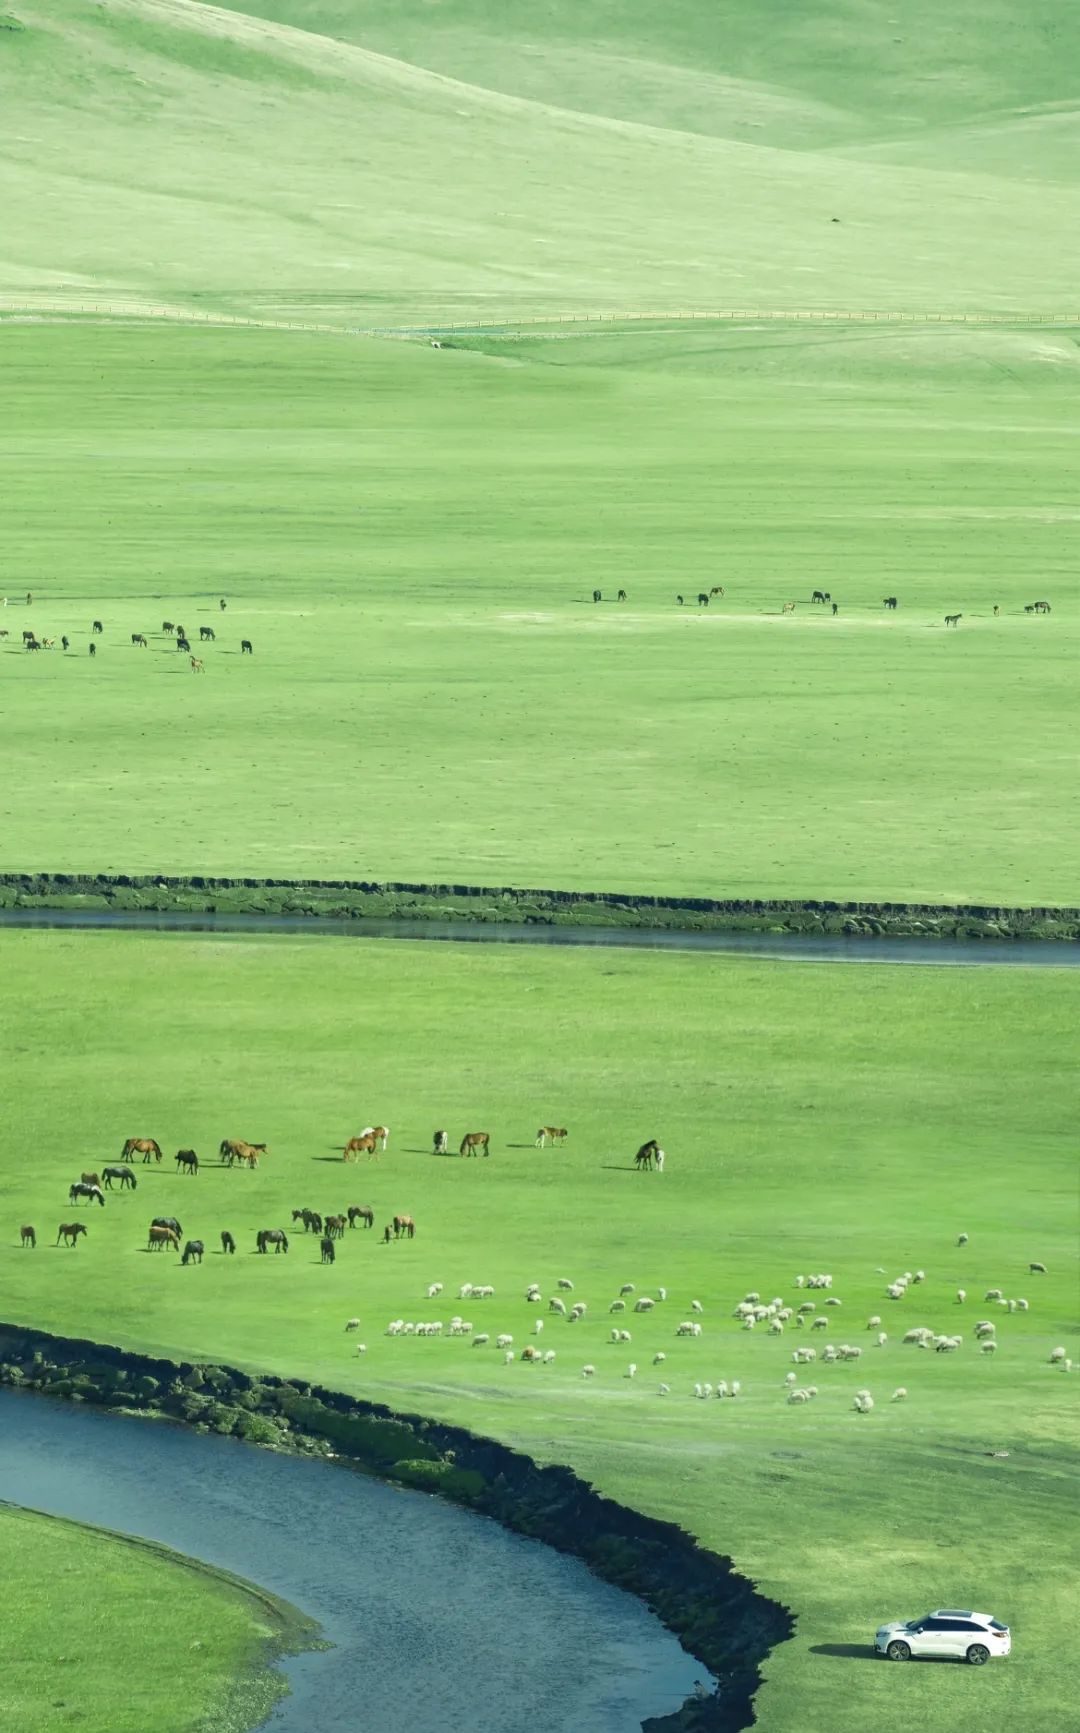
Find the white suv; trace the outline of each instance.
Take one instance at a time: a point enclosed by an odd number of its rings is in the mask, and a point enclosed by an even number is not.
[[[952,1658],[980,1666],[993,1657],[1007,1656],[1012,1648],[1010,1628],[987,1614],[963,1610],[940,1609],[913,1621],[889,1623],[878,1628],[875,1640],[875,1650],[893,1661],[904,1661],[914,1658]]]

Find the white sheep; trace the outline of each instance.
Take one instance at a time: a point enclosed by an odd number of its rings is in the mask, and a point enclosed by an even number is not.
[[[427,1289],[427,1297],[429,1300],[437,1297],[443,1292],[443,1284],[439,1282],[430,1283]]]
[[[618,1340],[622,1343],[630,1343],[632,1339],[631,1331],[621,1328],[618,1332]]]
[[[975,1326],[973,1330],[974,1336],[979,1339],[996,1334],[996,1326],[991,1320],[981,1320]]]
[[[550,1364],[556,1359],[556,1351],[548,1349],[543,1355],[543,1360],[545,1364]]]
[[[732,1380],[728,1389],[728,1395],[732,1398],[737,1397],[741,1390],[741,1382],[738,1380]]]
[[[667,1383],[661,1382],[658,1387],[658,1390],[661,1395],[665,1395],[669,1393],[670,1387]]]
[[[577,1321],[587,1313],[587,1304],[583,1302],[576,1302],[571,1309],[570,1321]]]
[[[822,1358],[823,1363],[832,1363],[836,1361],[839,1356],[836,1349],[833,1345],[828,1344],[823,1351]]]
[[[641,1297],[635,1302],[634,1309],[635,1313],[644,1313],[653,1309],[655,1303],[651,1298],[645,1297]]]
[[[865,1415],[874,1409],[874,1401],[871,1395],[867,1393],[861,1393],[855,1397],[853,1404],[854,1410]]]
[[[666,1353],[662,1352],[657,1352],[653,1357],[652,1363],[655,1365],[660,1364],[666,1361]]]
[[[774,1318],[769,1327],[769,1334],[773,1336],[777,1336],[784,1333],[784,1324],[777,1319]]]
[[[660,1286],[657,1290],[657,1297],[659,1301],[666,1301],[667,1297],[667,1291],[666,1287]]]
[[[1027,1311],[1029,1308],[1029,1303],[1026,1298],[1018,1298],[1016,1302],[1017,1309],[1021,1311]]]
[[[490,1338],[489,1333],[479,1333],[473,1337],[472,1347],[484,1346],[489,1342]]]
[[[628,1366],[625,1375],[628,1378],[633,1379],[636,1375],[638,1369],[636,1363],[631,1362]]]
[[[612,1302],[609,1307],[609,1313],[611,1314],[624,1312],[626,1308],[625,1301],[620,1299]]]
[[[533,1304],[542,1303],[542,1294],[538,1291],[530,1291],[525,1296],[528,1303]]]
[[[710,1382],[707,1382],[702,1386],[703,1398],[707,1399],[712,1395],[713,1387]]]
[[[496,1348],[505,1349],[513,1345],[513,1335],[508,1333],[500,1333],[496,1339]]]
[[[880,1347],[884,1347],[889,1339],[886,1331],[880,1331],[877,1336],[877,1345]]]
[[[751,1331],[755,1329],[758,1321],[753,1315],[743,1318],[742,1328],[747,1331]]]
[[[805,1275],[797,1275],[795,1278],[795,1286],[798,1288],[803,1288],[805,1284]]]
[[[534,1322],[532,1334],[539,1335],[543,1332],[544,1327],[544,1323],[543,1319],[538,1319]]]
[[[843,1302],[839,1297],[833,1296],[829,1296],[824,1302],[826,1306],[835,1307],[841,1306]]]
[[[797,1373],[790,1371],[785,1374],[785,1384],[789,1386],[797,1383]]]
[[[744,1297],[745,1302],[755,1304],[760,1301],[760,1293],[757,1291],[748,1291]]]
[[[388,1326],[385,1333],[389,1336],[396,1336],[404,1333],[404,1321],[400,1319],[391,1322]]]
[[[365,1354],[367,1351],[367,1345],[364,1343],[358,1343],[356,1350],[358,1354]]]
[[[693,1392],[696,1398],[702,1398],[704,1393],[703,1386],[700,1382],[696,1382],[693,1387]]]
[[[965,1232],[963,1232],[958,1235],[957,1244],[958,1246],[967,1244],[969,1240],[969,1235]]]
[[[861,1357],[862,1349],[859,1345],[842,1344],[839,1350],[839,1358],[846,1361],[856,1360]]]
[[[509,1365],[513,1363],[514,1359],[514,1353],[511,1348],[504,1353],[504,1364]]]
[[[677,1327],[676,1333],[677,1337],[690,1336],[696,1336],[701,1334],[701,1325],[689,1320],[683,1320]]]
[[[472,1297],[474,1291],[472,1283],[465,1282],[459,1289],[458,1298],[461,1299]]]
[[[1066,1359],[1066,1349],[1062,1346],[1056,1346],[1051,1351],[1049,1358],[1051,1364],[1058,1364],[1062,1362]]]
[[[565,1316],[566,1314],[566,1307],[564,1302],[560,1298],[554,1297],[549,1300],[549,1312]]]
[[[812,1330],[823,1330],[828,1328],[829,1320],[824,1316],[819,1316],[814,1319],[811,1326]]]
[[[787,1397],[787,1402],[791,1405],[804,1404],[810,1400],[808,1393],[805,1389],[798,1388],[790,1390]]]
[[[979,1344],[980,1352],[984,1354],[994,1354],[997,1350],[997,1341],[991,1338],[983,1339]]]
[[[491,1285],[482,1285],[474,1288],[473,1292],[475,1297],[484,1299],[493,1297],[495,1293],[495,1288]]]
[[[360,1327],[360,1320],[357,1318],[352,1318],[347,1321],[345,1328],[346,1333],[354,1331]]]
[[[716,1386],[715,1393],[718,1398],[722,1398],[728,1394],[728,1385],[726,1381],[720,1379]]]
[[[620,1288],[620,1295],[624,1297],[635,1292],[635,1284],[631,1283],[623,1283]]]
[[[991,1288],[985,1294],[983,1299],[987,1302],[1001,1300],[1003,1297],[1001,1288]]]
[[[610,1343],[615,1344],[619,1342],[620,1338],[620,1333],[618,1328],[612,1326],[609,1338]]]
[[[573,1291],[574,1287],[573,1281],[567,1278],[559,1278],[557,1281],[557,1288],[563,1291]]]
[[[956,1301],[961,1304],[965,1303],[967,1295],[965,1290],[961,1288],[956,1290]]]
[[[704,1308],[698,1300],[695,1299],[691,1301],[691,1310],[696,1313],[703,1313]]]
[[[921,1270],[917,1270],[912,1278],[913,1283],[918,1284],[925,1280],[925,1272]]]
[[[882,1321],[880,1315],[872,1315],[868,1320],[866,1329],[875,1329],[880,1328]]]
[[[595,1366],[588,1364],[582,1367],[582,1374],[583,1378],[592,1378],[595,1374]]]
[[[893,1402],[907,1399],[908,1393],[906,1387],[898,1387],[893,1393],[891,1399]]]
[[[540,1351],[530,1345],[524,1348],[521,1355],[521,1361],[528,1363],[538,1363],[542,1357]]]

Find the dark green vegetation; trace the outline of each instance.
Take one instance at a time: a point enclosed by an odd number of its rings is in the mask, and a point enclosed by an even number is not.
[[[1067,971],[801,968],[674,956],[540,954],[311,939],[262,941],[8,934],[5,1044],[14,1107],[5,1158],[7,1249],[0,1249],[0,1317],[75,1336],[303,1379],[452,1423],[570,1467],[617,1501],[685,1527],[799,1617],[796,1636],[769,1657],[757,1713],[771,1730],[889,1725],[930,1720],[945,1733],[971,1733],[974,1688],[984,1726],[1027,1719],[1064,1733],[1072,1700],[1069,1487],[1076,1465],[1071,1376],[1048,1365],[1051,1347],[1068,1342],[1076,1273],[1075,1184],[1064,1046],[1075,1020],[1078,985]],[[997,1609],[1017,1630],[1014,1659],[979,1676],[943,1668],[894,1669],[820,1646],[866,1644],[878,1619],[953,1601]],[[843,1305],[811,1340],[861,1344],[860,1362],[811,1368],[820,1396],[805,1409],[786,1406],[783,1379],[804,1332],[744,1333],[729,1314],[749,1289],[798,1301],[795,1274],[826,1270]],[[139,1189],[85,1215],[90,1234],[74,1251],[51,1247],[72,1177],[116,1159],[127,1135],[157,1136],[168,1160],[136,1170]],[[349,1234],[329,1270],[298,1226],[287,1257],[254,1253],[256,1228],[290,1224],[292,1208],[341,1209],[370,1202],[378,1227]],[[538,1313],[522,1297],[533,1279],[549,1294],[566,1275],[590,1313],[573,1327],[542,1311],[551,1366],[504,1365],[493,1340],[507,1330],[519,1355]],[[147,1221],[173,1213],[209,1246],[201,1268],[144,1249]],[[609,1304],[624,1281],[671,1298],[648,1315],[628,1315],[632,1345],[609,1346]],[[492,1341],[385,1337],[391,1319],[447,1319],[461,1313]],[[492,1131],[490,1161],[430,1156],[433,1127]],[[343,1165],[344,1139],[373,1121],[391,1125],[391,1147],[377,1164]],[[223,1135],[269,1142],[256,1174],[217,1168],[214,1153]],[[900,1344],[915,1323],[965,1334],[962,1350],[942,1356]],[[656,1133],[669,1154],[664,1175],[633,1173],[632,1150]],[[416,1216],[416,1240],[382,1247],[378,1228],[397,1210]],[[695,1400],[693,1382],[741,1379],[737,1401]],[[883,1291],[888,1277],[923,1268],[927,1279],[896,1304]],[[988,1314],[997,1321],[997,1356],[977,1353],[970,1329]],[[565,1150],[532,1149],[541,1121],[570,1126]],[[705,1306],[701,1341],[674,1338],[693,1297]],[[187,1145],[209,1162],[195,1179],[177,1177],[171,1156]],[[1027,1313],[984,1306],[989,1287],[1031,1301]],[[464,1281],[494,1284],[493,1300],[459,1301]],[[15,1244],[22,1220],[40,1228],[35,1253]],[[873,1390],[873,1415],[850,1411],[856,1388]],[[221,1227],[237,1234],[235,1258],[214,1250]],[[891,1340],[880,1350],[866,1320],[878,1313]]]
[[[0,1625],[0,1720],[19,1733],[53,1733],[54,1729],[78,1728],[87,1733],[188,1733],[194,1728],[237,1733],[268,1713],[283,1683],[264,1667],[268,1652],[306,1639],[309,1627],[294,1608],[223,1573],[195,1564],[164,1548],[0,1503],[0,1545],[3,1551],[4,1615]]]
[[[932,369],[919,389],[882,334],[795,333],[775,376],[744,333],[689,334],[683,367],[648,334],[532,346],[527,363],[385,343],[252,332],[18,327],[0,332],[8,420],[0,517],[8,553],[0,698],[12,764],[0,798],[3,866],[20,869],[369,878],[692,895],[1029,904],[1075,903],[1076,782],[1071,765],[1078,633],[1071,380],[1080,356],[1070,339],[1003,334],[923,336],[954,379]],[[185,623],[207,671],[195,676],[160,624]],[[27,656],[18,643],[26,624],[73,647]],[[998,382],[987,358],[1011,343],[1017,376]],[[809,602],[818,586],[839,598],[840,616]],[[93,664],[86,653],[93,618],[107,627]],[[728,594],[699,610],[696,595],[716,583]],[[1022,611],[1042,596],[1054,604],[1048,618]]]

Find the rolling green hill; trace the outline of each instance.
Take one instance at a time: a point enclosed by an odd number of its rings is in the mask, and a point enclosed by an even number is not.
[[[818,307],[1069,309],[1079,274],[1072,188],[1053,176],[1019,181],[1006,171],[955,173],[945,152],[911,165],[824,149],[875,149],[956,112],[966,121],[1065,100],[1062,43],[1047,24],[1003,26],[987,64],[969,64],[963,30],[927,26],[927,57],[890,62],[880,41],[882,22],[847,35],[843,8],[824,6],[814,30],[791,23],[763,36],[749,8],[734,9],[723,34],[710,26],[707,7],[675,6],[657,25],[642,4],[617,13],[599,47],[568,8],[500,11],[498,33],[478,39],[482,8],[447,8],[450,29],[428,28],[432,8],[372,8],[369,35],[364,7],[280,4],[280,21],[179,0],[17,0],[0,36],[0,87],[5,117],[0,292],[10,305],[123,299],[347,322],[591,308]],[[538,79],[529,83],[526,22],[543,48]],[[932,71],[948,39],[954,74]],[[396,57],[425,50],[433,69]],[[358,42],[321,33],[349,26]]]

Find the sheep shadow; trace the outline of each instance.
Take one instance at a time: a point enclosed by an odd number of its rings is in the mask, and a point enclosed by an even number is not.
[[[810,1653],[834,1658],[866,1660],[876,1660],[879,1656],[874,1648],[865,1644],[826,1643],[811,1646]]]

